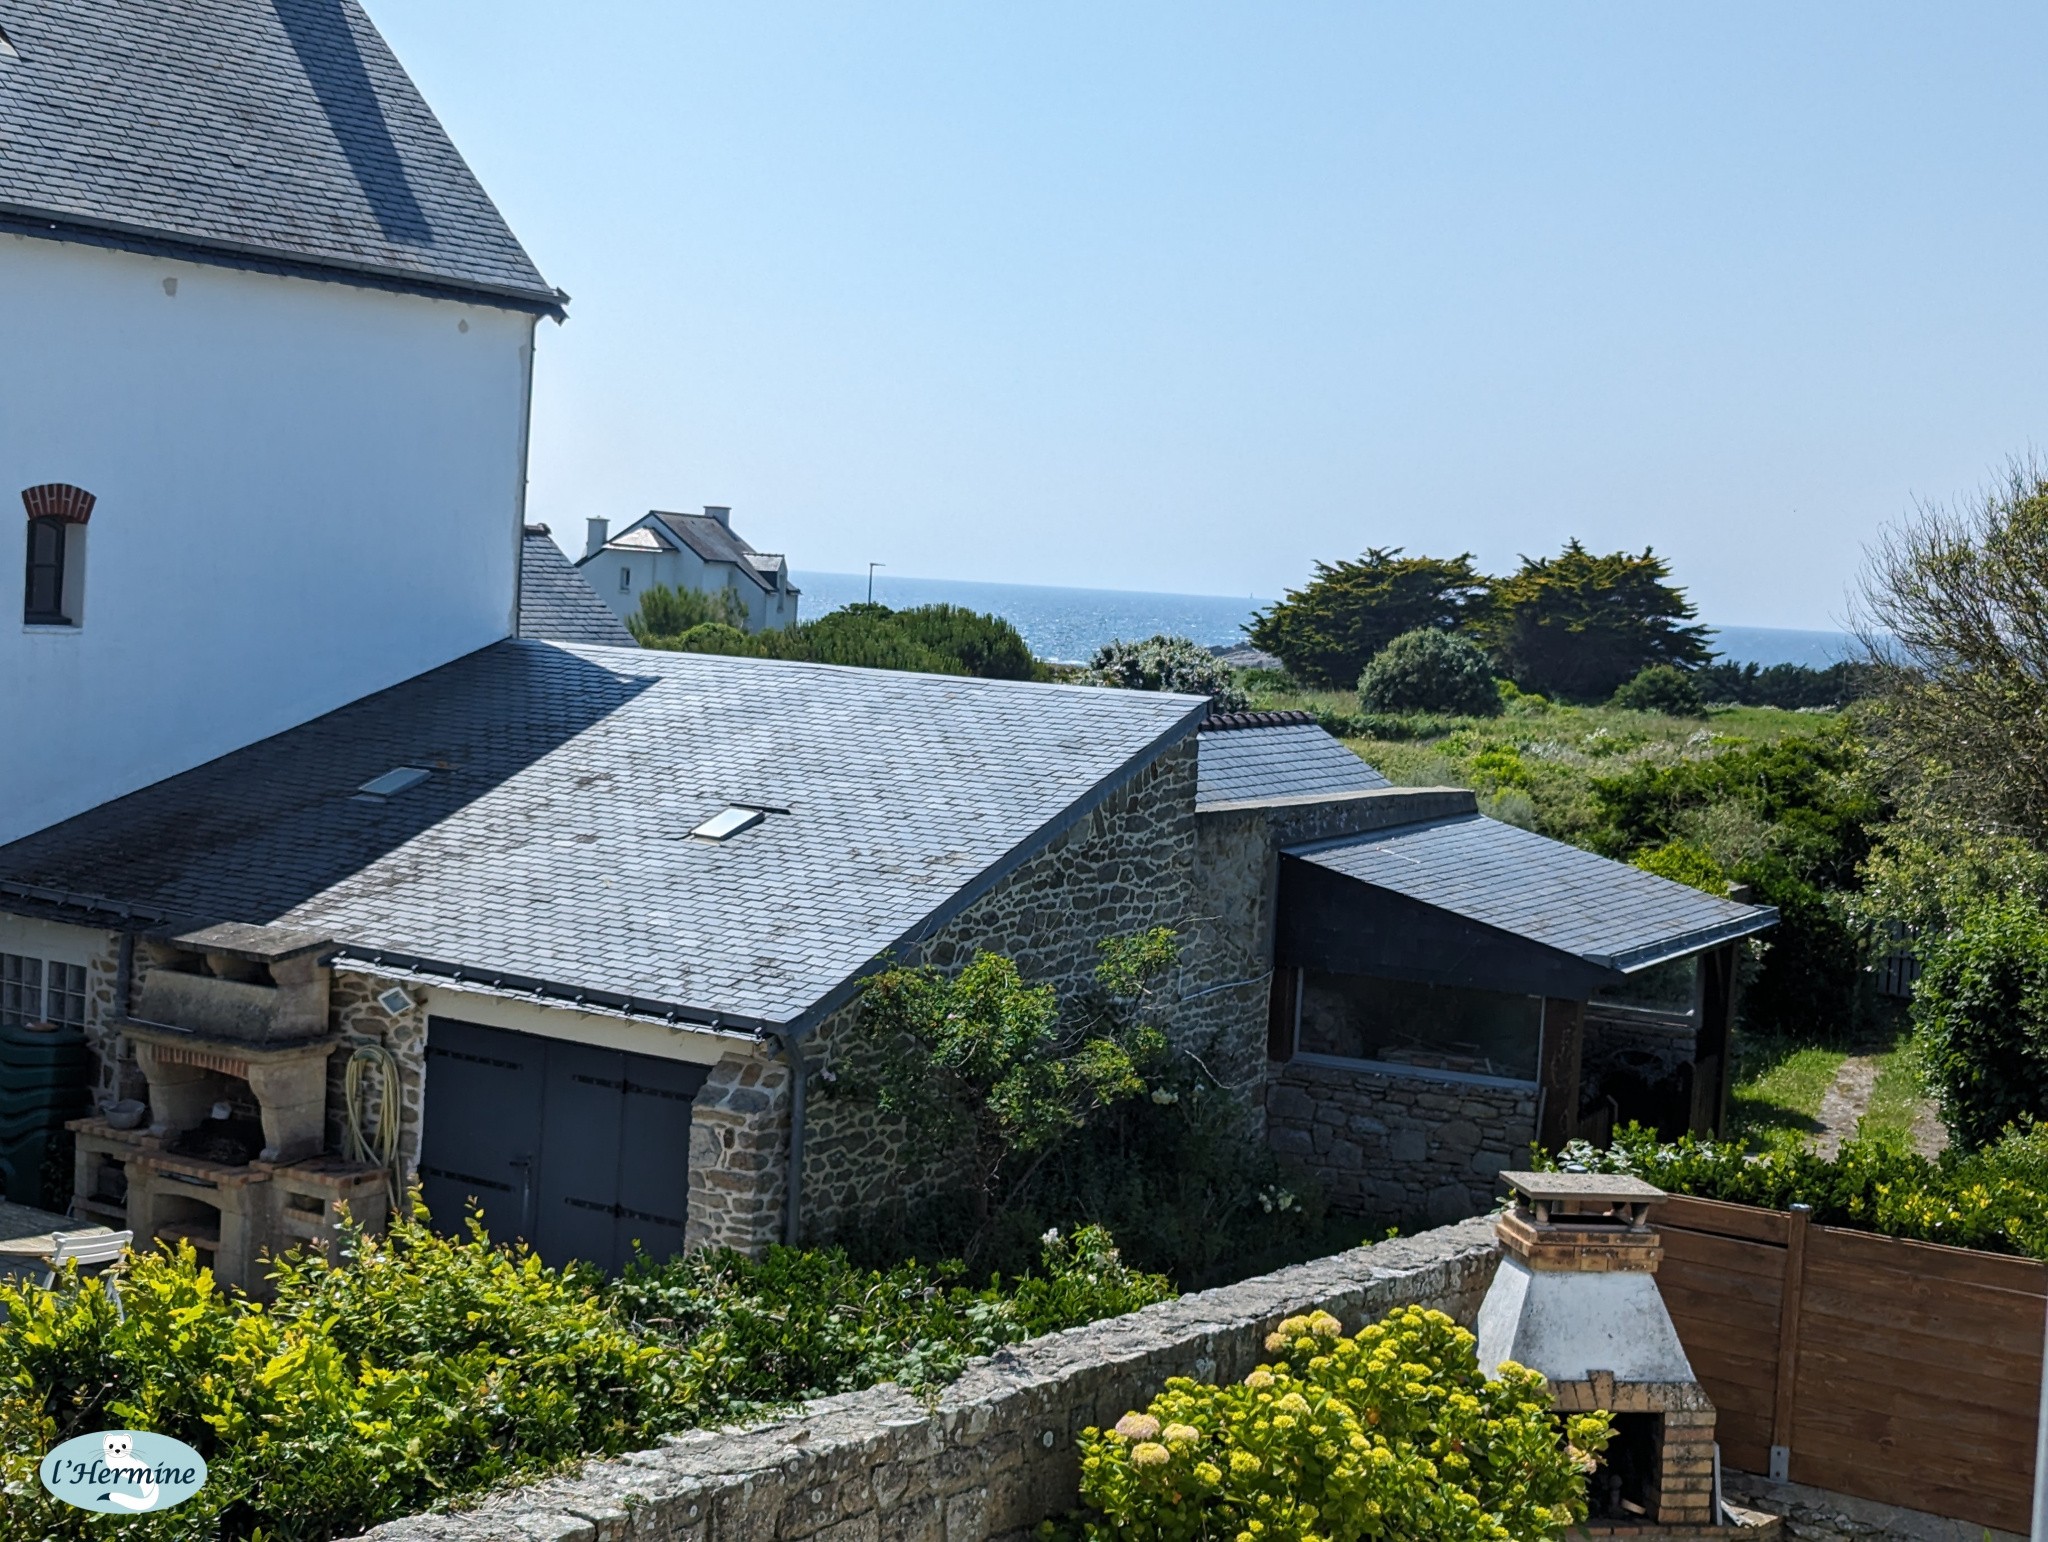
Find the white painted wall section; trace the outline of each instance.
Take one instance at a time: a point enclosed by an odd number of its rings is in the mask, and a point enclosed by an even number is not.
[[[0,235],[0,288],[9,298],[9,356],[23,366],[0,374],[0,779],[0,842],[15,838],[304,721],[510,635],[514,626],[534,317],[498,307],[157,258],[34,237]],[[23,487],[70,482],[98,496],[90,522],[82,625],[64,630],[22,625]]]
[[[1533,1270],[1517,1256],[1505,1255],[1477,1318],[1477,1352],[1480,1369],[1491,1377],[1503,1361],[1513,1361],[1560,1382],[1583,1382],[1596,1370],[1611,1372],[1618,1381],[1662,1383],[1696,1381],[1652,1273],[1636,1271],[1597,1273]]]

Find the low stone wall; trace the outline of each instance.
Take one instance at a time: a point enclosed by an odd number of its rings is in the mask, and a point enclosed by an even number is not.
[[[1268,1140],[1275,1152],[1313,1167],[1339,1213],[1442,1224],[1493,1209],[1498,1172],[1518,1166],[1536,1132],[1536,1090],[1388,1073],[1298,1059],[1272,1066],[1267,1095]]]
[[[1264,1358],[1263,1339],[1283,1317],[1321,1308],[1338,1315],[1349,1331],[1407,1304],[1429,1305],[1471,1324],[1498,1261],[1489,1222],[1474,1221],[1357,1250],[1018,1345],[980,1362],[928,1404],[892,1386],[817,1401],[791,1420],[747,1430],[692,1432],[646,1452],[589,1464],[578,1474],[507,1493],[460,1514],[413,1517],[368,1532],[373,1542],[741,1542],[809,1538],[832,1542],[974,1542],[1016,1537],[1077,1503],[1077,1434],[1145,1403],[1174,1374],[1217,1380],[1239,1378]]]

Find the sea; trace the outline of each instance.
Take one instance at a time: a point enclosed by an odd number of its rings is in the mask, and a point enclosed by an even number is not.
[[[1243,627],[1271,601],[1261,598],[1179,594],[916,578],[878,570],[873,579],[872,599],[896,609],[944,602],[1002,616],[1016,626],[1039,657],[1058,662],[1083,662],[1111,639],[1136,640],[1159,634],[1185,636],[1208,647],[1243,645]],[[1820,668],[1853,654],[1856,640],[1844,632],[1728,626],[1714,628],[1713,645],[1724,659],[1738,663],[1794,663]],[[800,614],[809,619],[870,597],[867,575],[793,571],[791,576],[801,591]]]

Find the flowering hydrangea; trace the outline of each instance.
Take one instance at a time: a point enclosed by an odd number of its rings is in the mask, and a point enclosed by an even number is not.
[[[1330,1538],[1388,1538],[1425,1535],[1451,1542],[1526,1542],[1558,1535],[1586,1515],[1585,1479],[1609,1436],[1606,1414],[1555,1416],[1543,1377],[1511,1363],[1490,1380],[1478,1370],[1473,1336],[1439,1313],[1409,1307],[1347,1339],[1338,1320],[1325,1311],[1284,1320],[1266,1342],[1274,1361],[1223,1387],[1176,1377],[1146,1411],[1127,1413],[1110,1432],[1087,1431],[1082,1438],[1082,1493],[1093,1514],[1085,1529],[1092,1542],[1323,1542]]]

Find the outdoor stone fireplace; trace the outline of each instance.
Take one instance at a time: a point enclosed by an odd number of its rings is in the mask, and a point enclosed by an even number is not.
[[[310,932],[265,926],[225,925],[149,939],[131,1014],[112,1023],[130,1044],[148,1091],[148,1123],[125,1129],[107,1113],[71,1124],[77,1140],[73,1212],[131,1230],[141,1239],[191,1243],[223,1283],[260,1291],[262,1257],[300,1243],[324,1244],[338,1235],[341,1205],[374,1228],[383,1225],[388,1207],[386,1175],[373,1164],[348,1161],[326,1149],[329,1062],[340,1042],[328,1023],[327,938]]]
[[[1615,1416],[1613,1441],[1590,1485],[1592,1516],[1587,1530],[1596,1535],[1672,1534],[1725,1525],[1718,1489],[1714,1408],[1694,1373],[1655,1281],[1662,1243],[1646,1217],[1664,1192],[1638,1179],[1610,1174],[1506,1172],[1501,1175],[1514,1191],[1514,1205],[1496,1223],[1504,1256],[1477,1319],[1479,1364],[1489,1370],[1510,1360],[1543,1373],[1561,1411],[1607,1410]],[[1735,1525],[1766,1524],[1770,1518],[1732,1511]]]

